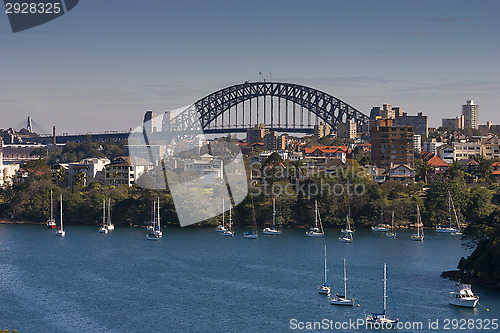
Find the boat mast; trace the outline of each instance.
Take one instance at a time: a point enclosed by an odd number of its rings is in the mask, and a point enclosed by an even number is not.
[[[324,252],[325,256],[324,254],[324,277],[325,285],[326,287],[328,283],[327,276],[327,269],[326,252],[326,244],[324,247],[325,252],[324,250]]]
[[[228,228],[228,230],[232,230],[232,206],[230,206],[229,213]]]
[[[380,221],[381,225],[382,226],[384,222],[383,215],[383,210],[381,205],[381,223]]]
[[[386,301],[387,295],[386,291],[387,285],[386,268],[386,263],[384,263],[384,287],[383,304],[383,313],[385,316],[386,310]]]
[[[347,299],[347,286],[346,288],[347,284],[346,269],[346,261],[344,257],[344,298]]]
[[[273,198],[273,229],[275,229],[275,218],[276,214],[275,205],[275,198]]]
[[[420,236],[420,217],[419,210],[419,206],[417,203],[417,234],[419,238]]]
[[[224,217],[225,213],[224,202],[224,198],[222,198],[222,226],[224,229]]]
[[[460,229],[460,225],[458,217],[456,210],[454,206],[454,204],[451,198],[452,197],[450,197],[453,210],[454,214],[458,229]]]
[[[106,224],[105,216],[106,208],[105,198],[103,198],[103,214],[102,221],[104,227]]]
[[[51,207],[50,210],[51,210],[50,213],[51,214],[50,217],[50,221],[54,221],[53,214],[53,192],[51,188],[50,197],[50,203],[51,201],[50,206]]]
[[[449,202],[449,219],[448,217],[449,222],[448,227],[451,227],[452,214],[451,211],[451,195],[450,191],[448,191],[449,197],[448,204]]]
[[[61,229],[60,229],[62,232],[63,228],[63,207],[62,194],[60,194],[60,215]]]
[[[110,198],[108,198],[108,209],[107,220],[107,224],[110,225],[111,223],[111,213],[110,211],[111,207],[110,202]]]
[[[158,199],[157,208],[157,229],[159,232],[160,228],[160,200],[158,197],[157,201]]]
[[[394,220],[394,211],[392,211],[392,218],[391,227],[391,231],[393,234]]]
[[[318,225],[318,213],[317,202],[315,199],[315,226],[317,229]]]

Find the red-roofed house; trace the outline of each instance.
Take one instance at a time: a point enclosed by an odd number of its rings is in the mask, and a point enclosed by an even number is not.
[[[446,171],[449,167],[449,164],[447,163],[439,157],[435,155],[426,161],[431,167],[433,167],[436,172],[437,173]]]
[[[315,146],[311,147],[304,148],[304,153],[306,157],[325,157],[338,159],[345,163],[347,159],[347,154],[350,152],[347,146]]]
[[[495,178],[500,179],[500,162],[494,162],[492,166],[493,168],[493,173],[492,173]]]

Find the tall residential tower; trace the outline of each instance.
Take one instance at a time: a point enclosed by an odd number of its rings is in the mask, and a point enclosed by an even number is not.
[[[475,104],[473,100],[467,100],[465,105],[462,105],[462,114],[464,117],[464,128],[472,128],[477,129],[479,124],[478,121],[478,108],[479,106]]]

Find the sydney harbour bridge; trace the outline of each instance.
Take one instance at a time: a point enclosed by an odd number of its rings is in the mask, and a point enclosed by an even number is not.
[[[356,123],[359,132],[367,132],[369,117],[345,102],[325,92],[299,84],[276,82],[247,82],[242,83],[221,89],[202,98],[175,116],[167,112],[168,117],[163,116],[162,124],[157,125],[157,131],[170,131],[178,133],[188,133],[202,130],[204,134],[230,133],[245,132],[256,125],[263,124],[271,130],[282,132],[292,132],[311,133],[316,125],[322,122],[335,129],[339,123],[351,121]],[[127,139],[128,133],[108,133],[104,134],[69,135],[56,137],[57,143],[72,141],[82,141],[89,136],[94,141],[112,140],[119,141]]]

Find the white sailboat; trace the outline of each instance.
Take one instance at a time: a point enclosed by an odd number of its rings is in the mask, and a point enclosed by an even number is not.
[[[371,227],[372,231],[385,232],[387,232],[389,229],[386,227],[384,225],[383,211],[381,207],[381,220],[379,225],[375,225]]]
[[[227,227],[225,226],[224,219],[225,212],[224,205],[224,199],[222,199],[222,224],[217,226],[216,229],[217,232],[223,232],[227,231]]]
[[[339,295],[338,292],[335,297],[333,297],[330,301],[332,305],[341,305],[354,306],[355,302],[354,298],[348,298],[347,295],[347,284],[346,265],[346,261],[344,257],[344,291],[343,295]]]
[[[108,209],[107,218],[106,227],[108,230],[109,231],[114,230],[114,225],[111,220],[111,207],[110,198],[108,198]]]
[[[104,198],[103,201],[103,212],[102,221],[102,225],[99,230],[100,233],[108,233],[108,231],[106,223],[106,202]]]
[[[326,244],[324,247],[324,284],[318,287],[318,291],[320,294],[324,294],[329,295],[330,293],[330,287],[328,284],[328,272],[327,268],[326,251]]]
[[[419,210],[419,206],[417,203],[417,234],[412,234],[411,239],[414,241],[422,241],[424,240],[424,236],[423,227],[421,232],[420,230],[421,228],[421,220]]]
[[[451,194],[449,190],[448,193],[448,206],[449,210],[448,225],[440,225],[436,226],[436,232],[441,233],[446,233],[461,234],[460,229],[458,218],[453,204]],[[455,213],[455,215],[457,227],[452,227],[452,208]]]
[[[233,225],[232,216],[232,206],[230,206],[229,215],[228,223],[226,232],[225,230],[224,232],[224,236],[233,237],[234,235]]]
[[[349,208],[347,217],[346,221],[346,225],[345,229],[342,229],[341,232],[343,234],[355,233],[351,226],[350,221],[350,208]]]
[[[318,209],[317,202],[315,199],[315,226],[311,228],[310,229],[310,230],[306,232],[306,236],[309,237],[322,237],[324,236],[324,232],[319,212]],[[319,228],[318,225],[318,220],[319,222]]]
[[[244,237],[247,239],[257,239],[258,237],[258,235],[256,223],[256,217],[253,200],[252,201],[252,225],[253,227],[252,231],[248,231],[244,233]]]
[[[367,323],[376,324],[374,323],[381,324],[391,324],[396,323],[400,320],[396,319],[391,319],[386,316],[386,312],[387,304],[386,306],[387,292],[387,272],[386,263],[384,263],[384,277],[383,282],[384,286],[383,293],[383,312],[381,313],[371,313],[370,315],[366,316],[366,321]]]
[[[455,291],[450,292],[449,301],[450,304],[461,307],[474,308],[477,304],[479,300],[479,297],[474,295],[471,289],[471,284],[456,283],[455,286]]]
[[[154,206],[154,213],[155,211],[154,217],[153,230],[148,234],[146,236],[148,240],[157,240],[162,237],[161,225],[160,224],[160,206],[159,197],[158,200],[157,205],[155,201]]]
[[[397,233],[394,232],[394,211],[392,211],[391,230],[390,232],[386,232],[386,237],[391,238],[395,238],[397,237]]]
[[[51,188],[50,193],[50,219],[46,221],[47,228],[51,229],[55,229],[56,227],[56,223],[55,219],[53,215],[53,192]]]
[[[353,235],[352,233],[348,233],[343,235],[342,234],[339,238],[339,241],[345,243],[352,243],[353,241]]]
[[[62,193],[60,196],[60,230],[59,228],[56,232],[56,235],[59,236],[63,237],[65,236],[65,232],[63,228],[63,208]]]
[[[273,223],[272,227],[267,227],[263,229],[263,234],[270,235],[281,235],[281,225],[279,222],[279,217],[277,217],[277,215],[275,203],[275,198],[273,198]],[[277,230],[276,228],[276,220],[278,220],[278,224],[279,226]]]

